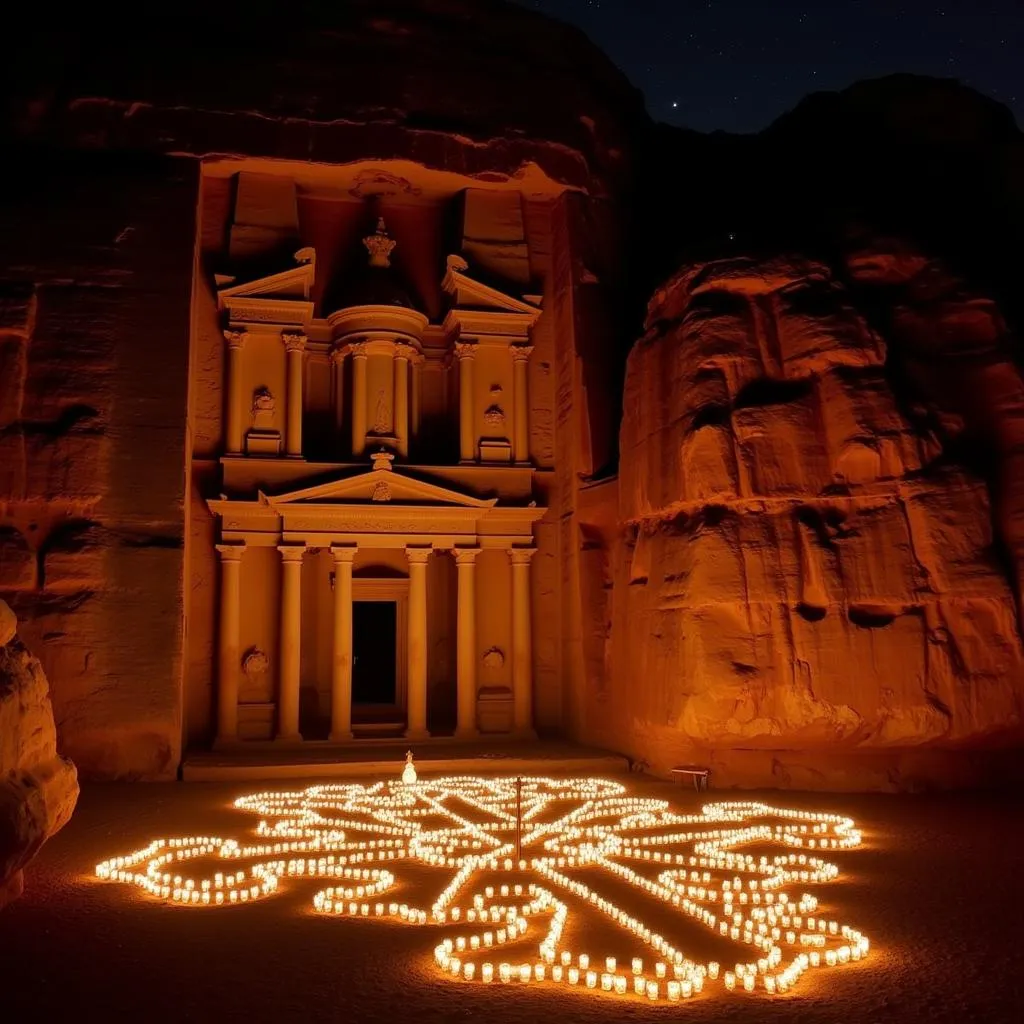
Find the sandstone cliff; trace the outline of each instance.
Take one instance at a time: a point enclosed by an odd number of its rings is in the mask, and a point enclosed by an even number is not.
[[[17,620],[5,602],[0,601],[0,905],[21,892],[24,869],[45,841],[59,830],[70,818],[78,796],[78,784],[74,764],[57,754],[56,737],[46,678],[38,661],[25,648],[16,635]]]
[[[1024,139],[1006,110],[957,84],[898,77],[810,99],[758,138],[709,140],[677,133],[661,140],[702,202],[671,204],[665,220],[648,225],[650,266],[674,269],[650,301],[645,334],[628,357],[616,516],[609,515],[610,489],[586,512],[603,559],[584,602],[593,699],[587,737],[625,750],[659,770],[690,760],[711,764],[719,783],[890,788],[1000,781],[1024,739],[1024,653],[1021,645],[1024,413],[1018,294],[1024,202]]]

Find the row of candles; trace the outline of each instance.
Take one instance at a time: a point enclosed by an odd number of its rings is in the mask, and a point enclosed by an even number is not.
[[[447,938],[434,950],[438,965],[448,976],[479,982],[550,982],[674,1002],[703,992],[706,982],[719,982],[724,989],[784,993],[810,968],[845,964],[865,957],[869,940],[852,927],[815,915],[818,900],[806,893],[793,900],[781,889],[792,883],[820,883],[837,877],[837,866],[793,849],[852,849],[862,840],[851,819],[831,814],[779,808],[752,802],[708,803],[699,815],[674,814],[665,801],[628,796],[623,785],[606,779],[522,779],[523,849],[535,843],[541,856],[514,859],[510,833],[515,830],[515,779],[459,777],[406,784],[321,785],[298,792],[266,792],[238,798],[235,806],[261,815],[256,834],[269,842],[243,847],[235,841],[206,837],[155,841],[137,852],[96,865],[98,878],[133,883],[152,895],[191,906],[245,903],[274,894],[282,877],[319,877],[345,880],[316,893],[312,908],[322,914],[384,918],[415,924],[478,923],[487,929]],[[488,886],[463,908],[455,902],[466,885],[482,871],[531,872],[599,911],[658,955],[651,973],[634,957],[631,978],[618,972],[615,957],[605,957],[603,972],[590,965],[590,956],[559,949],[569,905],[536,883]],[[724,937],[752,947],[752,957],[723,972],[717,963],[695,964],[664,937],[566,871],[595,866]],[[379,899],[395,885],[395,875],[385,868],[355,866],[405,859],[456,870],[429,910]],[[551,917],[535,961],[523,964],[478,962],[488,948],[525,940],[531,916]],[[245,871],[218,872],[199,881],[177,873],[179,863],[197,858],[261,860]],[[774,841],[791,852],[756,858],[735,848]],[[631,868],[626,861],[671,867],[653,879]],[[685,855],[668,848],[687,844],[693,852]],[[494,903],[496,899],[527,898],[523,903]],[[785,965],[785,947],[794,953]]]

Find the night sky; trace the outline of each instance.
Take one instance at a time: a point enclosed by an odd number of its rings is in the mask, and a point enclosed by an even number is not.
[[[1024,0],[804,0],[518,0],[522,3],[578,25],[614,60],[646,96],[649,111],[655,119],[704,131],[757,132],[810,92],[840,89],[859,79],[904,72],[956,78],[1009,106],[1024,125]]]

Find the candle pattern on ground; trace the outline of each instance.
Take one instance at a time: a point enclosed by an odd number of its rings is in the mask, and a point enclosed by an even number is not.
[[[452,777],[401,783],[315,785],[301,791],[260,793],[239,797],[234,806],[260,816],[255,845],[214,837],[159,839],[133,853],[97,864],[98,878],[133,884],[155,897],[190,906],[229,906],[265,898],[277,892],[282,878],[309,878],[330,883],[312,898],[315,912],[336,917],[384,918],[441,929],[433,954],[438,968],[453,979],[484,984],[546,984],[655,1001],[683,1001],[711,991],[785,994],[806,971],[862,960],[870,949],[866,935],[820,911],[817,897],[802,888],[836,879],[839,869],[822,855],[858,847],[862,838],[850,817],[744,801],[715,801],[696,814],[675,813],[664,800],[631,796],[625,786],[612,780],[524,778],[518,794],[516,778]],[[645,922],[631,904],[651,901],[718,936],[741,954],[729,965],[693,957],[679,943]],[[608,950],[571,951],[562,940],[571,909],[583,905],[629,937],[643,953],[620,960]],[[423,907],[389,900],[400,860],[445,870],[447,885]],[[589,881],[597,870],[636,894],[630,905],[618,905]],[[189,861],[211,861],[216,869],[205,877],[185,877]],[[473,891],[487,875],[509,880]],[[515,860],[518,806],[522,857]],[[780,852],[754,854],[743,850],[771,845]]]

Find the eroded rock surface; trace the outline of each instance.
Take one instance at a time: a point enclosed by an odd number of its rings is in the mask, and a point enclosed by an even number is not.
[[[986,481],[949,457],[942,430],[925,416],[908,415],[887,374],[887,341],[863,318],[851,294],[826,265],[799,256],[732,260],[685,267],[651,299],[648,332],[630,356],[625,396],[620,483],[620,521],[630,529],[616,556],[613,678],[623,677],[610,698],[627,727],[633,752],[663,769],[687,754],[718,765],[720,781],[789,781],[807,785],[827,778],[829,758],[852,752],[887,752],[859,776],[860,787],[903,785],[899,760],[906,750],[1004,745],[1021,740],[1024,705],[1024,661],[1010,567],[1001,560]],[[902,353],[905,335],[951,338],[960,320],[946,304],[948,288],[935,306],[894,309]],[[1012,426],[1024,403],[961,376],[983,402],[1003,450],[1016,457]],[[1019,385],[1013,366],[989,352],[975,371]],[[1015,553],[1019,518],[1011,487],[1007,496],[1008,547]],[[817,769],[786,768],[793,751],[819,753]]]
[[[20,893],[23,882],[23,871],[45,841],[58,831],[69,819],[78,797],[77,774],[73,763],[57,754],[56,736],[47,680],[38,659],[32,656],[18,638],[16,618],[6,602],[0,600],[0,905]]]

